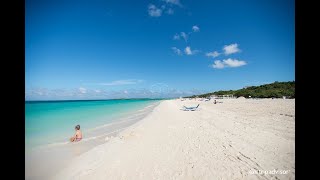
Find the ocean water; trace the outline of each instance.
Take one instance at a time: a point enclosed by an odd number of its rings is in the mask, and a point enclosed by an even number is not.
[[[25,102],[25,135],[26,149],[50,144],[68,142],[69,138],[75,133],[74,127],[78,124],[80,125],[84,135],[84,139],[82,140],[93,138],[102,134],[104,130],[103,128],[111,124],[115,124],[124,121],[129,121],[128,117],[133,117],[139,115],[139,111],[149,106],[151,106],[159,102],[159,100],[143,99],[129,99],[125,100],[101,100],[93,101],[95,100],[85,101],[39,101]]]

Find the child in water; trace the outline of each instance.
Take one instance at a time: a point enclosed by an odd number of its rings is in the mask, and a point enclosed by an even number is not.
[[[81,140],[82,138],[82,132],[80,130],[80,125],[79,125],[75,126],[75,128],[76,132],[74,136],[70,138],[70,141],[73,142],[77,142]]]

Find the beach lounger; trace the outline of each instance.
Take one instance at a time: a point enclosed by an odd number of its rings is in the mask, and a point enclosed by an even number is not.
[[[183,109],[181,110],[188,111],[194,111],[198,108],[200,104],[196,105],[198,106],[193,107],[189,107],[183,106]]]

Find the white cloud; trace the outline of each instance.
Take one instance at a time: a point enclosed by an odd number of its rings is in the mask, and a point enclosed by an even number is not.
[[[213,68],[222,69],[228,67],[234,67],[232,68],[243,66],[247,64],[245,61],[243,61],[235,59],[227,58],[229,59],[221,60],[223,61],[219,60],[214,61],[214,64],[212,66]]]
[[[173,37],[174,40],[180,40],[180,38],[183,38],[187,43],[188,38],[188,34],[184,32],[181,32],[179,36],[179,34],[175,34]]]
[[[181,8],[183,7],[179,0],[162,0],[162,2],[157,6],[153,4],[150,4],[148,7],[148,14],[153,17],[159,17],[164,13],[169,15],[173,15],[174,14],[174,10],[175,6],[177,6]]]
[[[188,45],[185,49],[185,53],[188,55],[192,55],[192,51],[190,47]]]
[[[226,55],[232,54],[235,53],[240,52],[240,48],[239,50],[238,45],[236,42],[235,44],[227,45],[226,44],[223,48],[225,56]]]
[[[87,89],[86,89],[82,87],[81,87],[78,89],[80,93],[84,94],[87,93]]]
[[[131,79],[127,80],[120,80],[114,81],[107,83],[99,83],[99,85],[111,86],[124,85],[137,84],[143,82],[143,80],[140,80]]]
[[[224,63],[223,63],[219,60],[214,61],[214,64],[211,66],[214,68],[221,69],[225,67]]]
[[[161,0],[164,1],[167,3],[176,5],[181,7],[182,5],[180,2],[180,0]]]
[[[193,55],[199,52],[199,50],[191,50],[191,47],[189,46],[187,46],[184,51],[185,51],[185,54],[188,55]]]
[[[179,49],[175,47],[170,48],[177,54],[180,55],[182,55],[182,51]]]
[[[41,96],[41,95],[45,94],[41,91],[36,91],[35,93]]]
[[[242,61],[235,59],[228,58],[228,59],[222,61],[228,66],[231,67],[239,67],[247,64],[246,63],[245,61]]]
[[[199,32],[200,30],[201,29],[197,26],[195,24],[192,28],[192,31],[195,32]]]
[[[183,39],[187,42],[188,38],[188,34],[184,33],[186,32],[181,32],[180,34]]]
[[[175,40],[179,40],[180,39],[180,35],[179,34],[175,34],[173,38]]]
[[[155,5],[151,4],[148,6],[148,12],[150,16],[154,17],[158,17],[162,15],[162,10],[156,7]]]
[[[195,32],[199,32],[200,30],[201,29],[197,26],[196,25],[192,26],[192,31],[187,33],[185,32],[180,32],[180,34],[175,34],[173,38],[175,40],[180,40],[182,37],[185,41],[186,42],[187,42],[190,34],[191,34]]]
[[[194,90],[190,91],[175,89],[169,87],[169,86],[159,82],[157,87],[156,85],[155,88],[151,88],[129,89],[120,89],[115,91],[113,90],[108,91],[95,89],[86,89],[86,93],[80,93],[79,88],[71,89],[52,89],[38,88],[26,89],[25,96],[27,100],[63,100],[70,99],[68,100],[95,99],[104,99],[127,98],[144,98],[175,97],[191,95],[198,94],[202,94],[202,92]],[[40,91],[43,93],[36,93]]]
[[[216,51],[215,51],[213,52],[206,53],[206,56],[209,57],[213,57],[214,58],[219,56],[221,54]]]

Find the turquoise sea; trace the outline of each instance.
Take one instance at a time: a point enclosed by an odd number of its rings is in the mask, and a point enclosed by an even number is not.
[[[126,117],[134,115],[137,112],[144,108],[159,102],[159,100],[147,99],[125,99],[121,100],[94,100],[72,101],[25,101],[25,132],[26,148],[61,142],[67,142],[68,140],[75,132],[74,127],[79,124],[84,134],[84,139],[89,137],[85,133],[103,126],[117,122]]]

